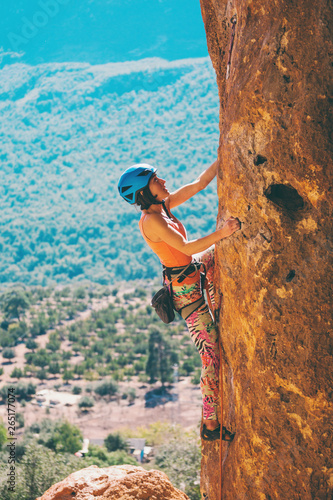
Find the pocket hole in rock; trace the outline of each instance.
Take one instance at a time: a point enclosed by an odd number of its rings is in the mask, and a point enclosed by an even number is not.
[[[302,209],[304,206],[304,201],[302,197],[298,193],[296,189],[291,186],[282,184],[272,184],[263,194],[271,201],[275,204],[282,208],[292,211],[296,211]]]
[[[286,277],[286,281],[289,282],[291,282],[295,276],[296,274],[295,270],[291,270]]]
[[[265,156],[261,155],[259,155],[259,154],[255,156],[254,160],[253,160],[255,165],[257,166],[265,163],[266,161],[267,163],[267,158]]]

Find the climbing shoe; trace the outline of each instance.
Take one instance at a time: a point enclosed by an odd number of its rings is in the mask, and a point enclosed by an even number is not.
[[[219,424],[216,429],[212,430],[207,429],[206,425],[204,423],[203,425],[201,435],[202,440],[213,441],[217,439],[220,439],[221,426]],[[223,426],[222,429],[222,440],[228,441],[230,442],[234,439],[235,433],[233,433],[228,430]]]

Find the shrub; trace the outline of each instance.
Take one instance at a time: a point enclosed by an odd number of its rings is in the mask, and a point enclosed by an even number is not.
[[[20,412],[17,412],[16,415],[16,422],[20,428],[23,428],[25,424],[24,418],[24,414]]]
[[[76,289],[74,293],[74,297],[81,300],[85,299],[86,293],[84,288],[82,287],[80,287]]]
[[[104,441],[104,444],[106,448],[109,452],[117,451],[118,450],[127,450],[128,448],[128,444],[126,439],[119,433],[116,433],[112,434],[112,433],[108,435]]]
[[[16,357],[14,349],[7,347],[9,348],[5,348],[2,353],[3,358],[10,360]]]
[[[146,290],[140,287],[137,287],[134,292],[134,296],[140,298],[144,298],[148,295],[147,294]]]
[[[200,464],[201,456],[199,443],[193,438],[172,440],[168,443],[163,445],[157,452],[155,460],[157,466],[168,475],[169,479],[177,488],[181,489],[189,496],[191,500],[200,500]]]
[[[73,394],[76,395],[81,394],[82,390],[83,389],[79,386],[73,386],[72,391]]]
[[[27,349],[33,350],[37,348],[38,347],[38,343],[33,339],[31,338],[29,338],[27,339],[25,344]]]
[[[67,383],[69,382],[67,381],[74,379],[74,372],[71,370],[69,370],[65,369],[62,375],[63,380]]]
[[[60,453],[68,452],[73,454],[82,447],[83,437],[79,428],[65,420],[52,421],[46,418],[40,422],[36,423],[29,427],[28,432],[39,433],[38,442],[44,445],[48,448]]]
[[[200,384],[201,376],[201,370],[199,369],[197,369],[194,373],[191,379],[191,383],[194,385],[198,385]]]
[[[26,293],[20,290],[14,290],[5,294],[1,299],[3,306],[3,310],[6,318],[18,318],[19,320],[21,314],[28,308],[30,304],[29,299]]]
[[[85,409],[93,407],[95,403],[93,399],[94,398],[92,398],[88,396],[84,396],[79,400],[78,405],[78,407],[81,409]]]
[[[15,345],[15,338],[10,335],[10,333],[3,329],[0,329],[0,346],[4,348],[10,347],[14,347]]]
[[[42,381],[47,379],[48,378],[48,374],[47,371],[43,368],[39,370],[35,373],[36,377]]]
[[[9,385],[6,385],[0,388],[0,395],[4,402],[5,400],[6,402],[7,398],[9,389],[13,388],[14,386],[15,391],[12,393],[18,398],[21,400],[25,400],[30,399],[30,398],[36,391],[36,386],[30,382],[28,383],[18,382],[17,384],[13,383]]]
[[[68,456],[57,454],[37,443],[36,440],[30,440],[23,450],[24,454],[20,462],[16,464],[16,477],[15,492],[8,491],[6,481],[7,479],[8,467],[6,463],[1,467],[0,488],[0,496],[1,500],[31,500],[41,496],[49,488],[54,484],[64,479],[71,473],[81,468],[80,460],[76,457]],[[17,446],[16,451],[19,451]]]
[[[7,441],[7,430],[3,422],[2,417],[0,420],[0,450],[1,450],[3,446]]]
[[[183,363],[181,368],[182,370],[187,376],[194,371],[195,367],[194,368],[194,363],[192,359],[186,359]]]
[[[21,368],[15,367],[12,371],[10,375],[11,378],[18,378],[18,379],[22,377],[23,377],[24,374],[23,373]]]
[[[102,396],[111,396],[115,395],[118,391],[118,384],[116,384],[113,380],[109,379],[104,381],[100,383],[94,388],[94,392],[99,395]]]

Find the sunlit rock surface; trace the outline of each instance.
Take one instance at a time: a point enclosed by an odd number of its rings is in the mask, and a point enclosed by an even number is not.
[[[187,495],[173,487],[166,475],[162,471],[153,470],[147,471],[141,467],[126,465],[120,466],[112,466],[101,469],[96,466],[91,466],[80,470],[70,475],[62,481],[54,485],[43,494],[38,500],[82,500],[159,500],[163,499],[170,500],[188,500]]]
[[[224,353],[224,376],[223,391],[224,425],[237,432],[232,444],[223,443],[222,499],[233,500],[332,499],[333,489],[332,429],[332,166],[332,120],[329,88],[332,82],[332,3],[324,0],[289,1],[245,0],[201,0],[209,50],[217,76],[221,103],[218,194],[220,203],[218,225],[231,216],[238,216],[242,223],[242,230],[219,244],[217,254],[216,284],[222,295],[221,328]],[[201,486],[204,499],[219,500],[219,444],[204,443]],[[232,27],[231,18],[236,15],[237,19],[229,76],[226,80]]]

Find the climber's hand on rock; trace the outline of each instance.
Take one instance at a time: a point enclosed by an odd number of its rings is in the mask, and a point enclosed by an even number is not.
[[[230,217],[225,223],[221,229],[221,238],[223,238],[227,237],[231,235],[236,231],[240,229],[241,225],[240,221],[236,218],[234,217]]]

